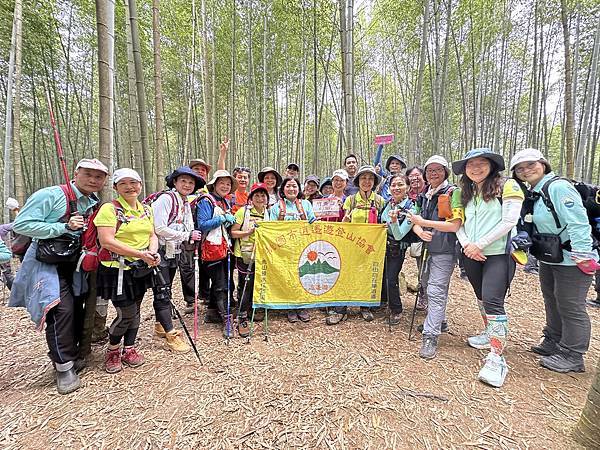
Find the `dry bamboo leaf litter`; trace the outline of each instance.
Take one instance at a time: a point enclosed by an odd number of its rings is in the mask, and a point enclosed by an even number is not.
[[[598,355],[597,340],[592,340],[587,373],[562,377],[539,368],[536,357],[526,350],[535,341],[544,320],[538,288],[533,296],[531,286],[537,286],[537,279],[519,272],[513,287],[513,295],[508,307],[512,322],[507,358],[511,369],[505,386],[499,392],[477,382],[476,377],[484,353],[465,347],[466,336],[480,331],[482,324],[469,286],[453,276],[448,314],[452,334],[442,336],[438,359],[426,363],[418,358],[419,341],[406,342],[412,295],[404,297],[406,312],[399,327],[388,333],[383,311],[368,325],[353,311],[349,320],[337,327],[326,327],[323,314],[315,311],[312,322],[298,327],[287,323],[283,314],[269,314],[269,342],[263,342],[260,332],[247,345],[237,338],[225,346],[218,325],[202,324],[198,347],[205,364],[200,367],[191,354],[175,355],[165,350],[163,342],[152,337],[153,319],[149,298],[143,304],[144,321],[140,330],[140,348],[148,362],[137,370],[127,369],[115,376],[102,372],[103,346],[94,346],[89,368],[82,375],[83,388],[65,398],[54,390],[53,371],[47,358],[43,334],[32,332],[25,312],[1,307],[0,329],[4,337],[0,350],[0,388],[3,398],[0,414],[0,448],[32,448],[43,442],[55,447],[108,448],[283,448],[464,448],[468,445],[481,448],[574,447],[568,432],[582,407]],[[591,311],[594,333],[598,331],[599,312]],[[407,262],[407,278],[415,274],[412,261]],[[544,433],[531,434],[532,427],[544,429]],[[418,313],[417,324],[425,317]]]

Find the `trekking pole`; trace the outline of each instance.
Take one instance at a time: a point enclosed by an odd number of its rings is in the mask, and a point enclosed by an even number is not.
[[[194,244],[194,281],[195,285],[194,300],[194,341],[198,340],[197,339],[198,333],[198,308],[199,286],[199,257],[198,244],[196,241]]]
[[[226,309],[227,307],[226,324],[226,329],[227,333],[226,340],[226,344],[229,345],[231,328],[232,324],[231,323],[230,306],[231,294],[230,296],[231,278],[230,266],[231,260],[231,252],[228,247],[227,260],[227,302]]]
[[[421,264],[418,273],[417,292],[415,297],[415,301],[412,313],[409,331],[408,341],[412,340],[412,333],[414,324],[414,320],[416,315],[416,309],[419,296],[421,292],[422,286],[422,278],[426,261],[428,257],[428,253],[426,243],[424,243],[423,248]]]
[[[198,351],[194,341],[191,336],[180,313],[173,302],[171,297],[169,300],[172,309],[175,313],[180,322],[185,333],[193,349],[200,364],[203,365]],[[157,266],[152,268],[152,272],[155,278],[161,286],[165,286],[166,282],[162,273]]]

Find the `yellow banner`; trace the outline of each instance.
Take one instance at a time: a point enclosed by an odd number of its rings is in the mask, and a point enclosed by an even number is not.
[[[309,224],[305,221],[278,221],[274,222],[261,222],[256,231],[256,246],[255,277],[253,301],[255,307],[279,309],[310,308],[330,306],[379,306],[380,300],[386,242],[386,230],[384,225],[325,222],[316,222]]]

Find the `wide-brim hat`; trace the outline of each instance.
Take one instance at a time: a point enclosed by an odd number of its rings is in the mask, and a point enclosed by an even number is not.
[[[277,182],[276,187],[280,185],[282,182],[282,177],[277,171],[277,170],[271,167],[267,166],[267,167],[263,168],[257,175],[259,182],[264,183],[264,178],[267,173],[272,173],[276,176]]]
[[[322,182],[319,188],[321,191],[325,186],[330,185],[332,186],[332,178],[330,177],[325,177]]]
[[[378,186],[378,185],[381,181],[381,176],[376,172],[375,168],[371,165],[365,165],[360,167],[360,168],[355,175],[353,182],[356,187],[359,187],[359,179],[361,175],[366,173],[370,173],[374,175],[375,179],[374,187]]]
[[[187,175],[193,178],[195,182],[195,186],[194,191],[203,188],[206,184],[205,180],[200,176],[194,172],[191,168],[186,166],[182,166],[175,170],[169,175],[166,178],[166,183],[169,188],[175,188],[174,184],[177,178],[182,175]]]
[[[392,161],[396,160],[401,163],[403,169],[401,170],[406,169],[407,165],[406,161],[401,155],[397,154],[393,154],[388,157],[385,164],[385,168],[388,172],[389,171],[389,167]]]
[[[488,148],[478,148],[476,149],[469,150],[461,160],[455,161],[452,163],[452,167],[454,174],[459,175],[464,174],[466,165],[468,160],[479,157],[483,157],[489,160],[496,165],[499,171],[505,170],[505,165],[503,157],[497,153]]]
[[[237,181],[227,170],[222,169],[215,171],[210,181],[206,185],[209,192],[214,192],[214,185],[219,178],[229,178],[231,181],[231,188],[230,193],[236,191],[239,183]]]
[[[197,165],[202,165],[206,167],[208,173],[209,172],[210,172],[212,168],[213,167],[204,160],[200,158],[195,158],[197,159],[191,159],[189,162],[188,167],[192,168]]]
[[[511,172],[518,164],[525,162],[534,162],[539,161],[548,162],[542,153],[542,152],[536,149],[532,148],[528,148],[523,150],[518,151],[512,158],[510,162],[510,168]]]
[[[268,190],[267,186],[263,183],[257,182],[259,183],[254,183],[251,188],[249,194],[249,198],[252,198],[254,194],[255,194],[260,191],[264,191],[264,192],[268,197]]]

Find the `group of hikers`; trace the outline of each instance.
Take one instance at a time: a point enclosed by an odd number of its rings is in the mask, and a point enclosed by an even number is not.
[[[323,179],[311,174],[301,184],[298,164],[290,163],[281,174],[275,167],[265,167],[255,175],[246,167],[236,167],[231,173],[225,169],[227,145],[222,143],[217,171],[202,159],[194,159],[166,176],[166,189],[141,200],[143,180],[134,169],[118,168],[109,179],[118,197],[101,205],[97,196],[110,176],[109,169],[96,158],[78,161],[70,184],[43,188],[29,197],[10,226],[15,234],[32,237],[12,286],[9,306],[26,307],[39,330],[45,326],[49,356],[55,366],[58,392],[65,394],[80,388],[79,371],[86,365],[80,354],[88,273],[96,273],[95,339],[108,339],[104,367],[110,374],[143,364],[144,358],[135,344],[140,322],[140,306],[147,291],[152,290],[156,333],[171,351],[186,352],[191,349],[173,323],[172,283],[179,268],[186,313],[198,315],[198,304],[206,304],[204,322],[221,322],[225,338],[250,336],[250,316],[260,322],[265,311],[253,310],[254,246],[255,232],[261,221],[322,220],[339,222],[387,224],[387,237],[381,299],[387,305],[389,326],[399,325],[403,308],[399,283],[400,273],[407,253],[417,258],[420,286],[417,307],[426,311],[419,355],[426,360],[437,356],[440,334],[448,331],[447,308],[450,278],[458,261],[471,284],[482,318],[482,333],[467,338],[470,347],[489,350],[477,379],[494,387],[501,387],[509,370],[504,356],[509,322],[505,304],[517,263],[524,264],[528,252],[539,260],[539,281],[547,314],[541,343],[530,349],[541,356],[540,365],[555,372],[582,372],[592,326],[586,310],[586,297],[598,265],[598,254],[584,200],[571,182],[555,175],[546,157],[536,149],[519,150],[512,158],[506,174],[504,157],[486,148],[473,149],[451,164],[441,155],[433,155],[422,165],[409,166],[401,154],[390,155],[384,165],[359,165],[355,154],[346,155],[342,167]],[[318,218],[312,203],[321,198],[338,199],[339,215]],[[328,308],[325,322],[332,326],[348,319],[347,307]],[[291,323],[311,321],[309,309],[287,310],[287,318]],[[359,314],[367,323],[374,319],[373,308],[362,307]],[[105,329],[109,301],[116,311],[114,321]],[[11,253],[0,243],[0,264],[9,261]],[[95,230],[97,249],[85,244],[85,237]],[[597,301],[600,305],[600,283],[596,280]],[[237,306],[231,293],[237,283]],[[451,183],[452,171],[458,183]]]

